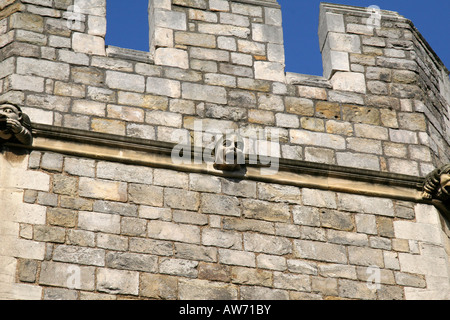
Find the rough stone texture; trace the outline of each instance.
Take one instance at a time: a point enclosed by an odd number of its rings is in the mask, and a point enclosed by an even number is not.
[[[117,140],[132,138],[175,142],[179,136],[195,139],[195,120],[203,120],[202,145],[212,142],[213,132],[239,128],[248,142],[260,128],[265,130],[264,142],[274,142],[281,157],[310,162],[423,177],[434,168],[450,161],[449,118],[450,85],[446,71],[407,21],[396,13],[383,12],[380,28],[366,26],[365,9],[322,4],[319,20],[319,42],[324,64],[324,77],[285,73],[281,11],[273,1],[171,0],[150,0],[150,53],[105,47],[106,7],[105,0],[26,0],[21,4],[0,0],[0,99],[20,104],[34,123],[118,135]],[[17,299],[375,299],[449,299],[449,230],[437,209],[428,204],[275,183],[214,176],[204,172],[177,171],[93,157],[89,159],[74,155],[72,149],[60,153],[33,150],[29,155],[15,155],[3,148],[0,155],[0,203],[9,209],[0,211],[0,298]],[[67,26],[67,7],[81,4],[83,21]],[[380,287],[373,290],[370,274],[380,271]]]

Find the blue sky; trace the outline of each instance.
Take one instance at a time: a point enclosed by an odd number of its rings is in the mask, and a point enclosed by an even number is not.
[[[286,71],[312,75],[322,75],[322,63],[317,36],[320,0],[277,0],[282,7],[285,49],[286,53]],[[338,0],[328,0],[327,2],[367,7],[375,4],[383,10],[395,11],[411,20],[443,62],[450,70],[450,23],[448,17],[450,13],[450,0],[444,0]],[[106,40],[106,44],[137,50],[148,51],[148,23],[147,8],[148,0],[133,0],[129,1],[117,0],[107,0],[108,28]]]

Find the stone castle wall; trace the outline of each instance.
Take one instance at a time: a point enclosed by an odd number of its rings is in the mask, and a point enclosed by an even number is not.
[[[449,231],[447,216],[419,196],[423,178],[434,169],[450,161],[450,83],[447,70],[410,21],[393,12],[381,11],[378,26],[365,8],[322,4],[319,20],[319,41],[324,63],[324,77],[285,73],[281,9],[275,0],[151,0],[149,5],[150,45],[149,53],[105,46],[106,22],[106,0],[0,0],[0,99],[19,104],[35,125],[35,142],[26,155],[17,151],[17,146],[5,146],[1,155],[0,179],[1,219],[0,297],[15,299],[115,299],[122,298],[193,299],[312,299],[343,298],[368,299],[449,299]],[[270,155],[280,161],[279,173],[266,178],[249,164],[245,175],[225,174],[206,164],[173,164],[163,153],[179,142],[208,146],[215,131],[237,130],[244,137],[248,154]],[[203,133],[197,140],[196,121],[201,121]]]

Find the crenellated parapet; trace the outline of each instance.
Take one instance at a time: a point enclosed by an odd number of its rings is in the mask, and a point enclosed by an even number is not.
[[[447,69],[410,20],[393,11],[324,3],[320,5],[318,44],[323,60],[323,77],[299,74],[286,71],[281,7],[276,0],[149,0],[150,50],[142,51],[106,46],[106,0],[0,0],[0,204],[8,210],[0,210],[0,298],[15,299],[293,299],[448,299],[450,292],[449,170],[450,154],[450,83]]]

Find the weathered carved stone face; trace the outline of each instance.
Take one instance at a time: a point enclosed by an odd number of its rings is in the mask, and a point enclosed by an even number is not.
[[[0,105],[0,131],[7,133],[7,131],[11,131],[8,127],[7,125],[8,119],[12,119],[17,121],[21,121],[22,117],[22,113],[15,106],[8,104],[2,104],[4,105]]]
[[[14,105],[7,103],[0,103],[0,141],[12,141],[27,145],[31,145],[33,140],[31,132],[31,123],[29,117],[23,113],[20,108]]]
[[[449,200],[450,200],[450,174],[442,174],[440,180],[440,189],[438,192],[438,196],[440,196],[442,200],[446,201]]]
[[[235,134],[226,135],[219,139],[216,145],[215,152],[215,160],[214,167],[219,170],[232,171],[239,170],[242,164],[244,164],[244,143],[241,137]]]
[[[440,200],[444,202],[450,202],[450,164],[447,165],[435,170],[429,174],[426,178],[425,183],[423,189],[423,199],[431,199],[436,198],[434,199]]]

